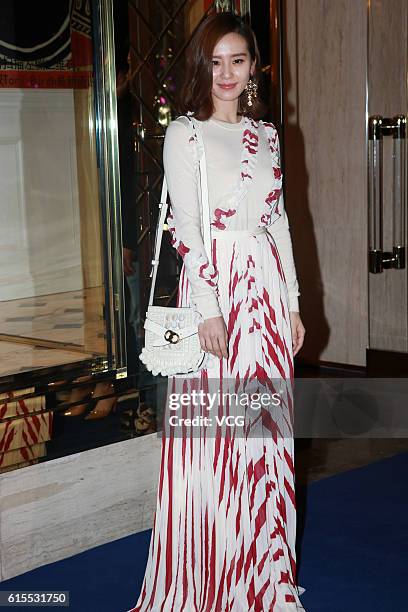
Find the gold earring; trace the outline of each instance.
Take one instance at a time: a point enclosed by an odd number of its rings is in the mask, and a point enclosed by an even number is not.
[[[247,96],[247,103],[250,108],[253,104],[253,99],[256,99],[257,97],[258,86],[251,76],[245,87],[245,89]]]

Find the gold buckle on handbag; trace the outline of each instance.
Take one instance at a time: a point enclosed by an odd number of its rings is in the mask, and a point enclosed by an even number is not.
[[[169,329],[165,332],[164,337],[165,339],[171,343],[175,344],[179,342],[180,338],[179,334],[178,334],[172,330]]]

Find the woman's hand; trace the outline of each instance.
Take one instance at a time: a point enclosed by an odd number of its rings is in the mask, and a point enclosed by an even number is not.
[[[294,311],[289,313],[290,317],[291,326],[292,334],[292,339],[293,355],[295,356],[303,346],[305,333],[305,329],[301,320],[300,316],[298,312]]]
[[[222,316],[208,318],[202,323],[199,324],[198,331],[201,347],[204,351],[215,355],[221,358],[227,358],[228,356],[227,348],[228,338],[227,329],[224,320]]]

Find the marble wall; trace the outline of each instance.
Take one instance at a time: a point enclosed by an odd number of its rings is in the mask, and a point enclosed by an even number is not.
[[[360,366],[365,364],[365,353],[368,340],[367,257],[366,114],[367,26],[367,4],[365,0],[284,0],[284,168],[286,180],[286,202],[291,228],[301,293],[300,303],[301,313],[307,332],[304,347],[299,357],[314,362],[318,360]]]
[[[159,469],[161,440],[156,433],[16,470],[0,475],[0,580],[4,580],[49,563],[63,559],[94,547],[152,527],[154,516]]]

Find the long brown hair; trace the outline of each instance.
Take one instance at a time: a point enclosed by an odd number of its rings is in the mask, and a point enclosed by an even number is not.
[[[214,49],[218,41],[224,36],[230,33],[237,33],[245,39],[252,63],[255,58],[256,62],[253,79],[260,87],[261,81],[261,68],[260,55],[255,35],[252,29],[239,17],[231,12],[213,13],[203,20],[194,34],[187,51],[186,60],[186,70],[178,101],[178,108],[181,114],[192,112],[197,119],[204,120],[209,119],[215,110],[211,96],[213,76],[212,58]],[[238,115],[244,114],[254,119],[260,118],[267,112],[267,108],[260,98],[258,86],[258,96],[254,99],[251,107],[247,107],[247,96],[245,90],[240,94],[238,102]]]

